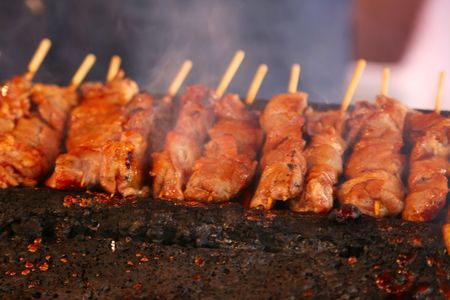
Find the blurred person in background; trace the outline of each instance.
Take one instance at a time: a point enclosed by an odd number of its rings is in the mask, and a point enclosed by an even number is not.
[[[448,15],[450,11],[450,1],[432,0],[383,0],[379,1],[359,0],[356,6],[356,55],[368,58],[369,62],[361,81],[356,97],[372,99],[374,93],[379,91],[382,68],[385,64],[391,68],[390,90],[389,94],[414,108],[433,109],[438,79],[438,73],[442,70],[447,72],[447,79],[444,84],[442,106],[442,110],[450,110],[450,81],[448,77],[450,70],[450,19]]]

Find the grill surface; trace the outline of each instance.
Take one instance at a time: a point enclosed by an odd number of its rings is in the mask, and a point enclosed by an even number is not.
[[[450,295],[450,263],[441,240],[439,223],[417,224],[395,219],[375,219],[363,216],[354,222],[338,224],[327,216],[302,215],[283,210],[268,212],[244,209],[238,204],[189,206],[149,199],[141,199],[125,205],[100,205],[63,207],[64,195],[93,195],[44,189],[18,188],[0,191],[0,277],[0,291],[5,298],[109,298],[263,298],[288,298],[377,299],[389,296],[408,298],[444,298]],[[31,244],[36,237],[42,237],[42,241],[35,252]],[[114,240],[116,251],[111,249]]]

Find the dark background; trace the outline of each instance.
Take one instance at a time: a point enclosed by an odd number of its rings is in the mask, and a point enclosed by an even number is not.
[[[97,54],[97,62],[87,79],[104,80],[110,57],[116,53],[123,58],[123,66],[128,75],[139,82],[142,88],[155,93],[164,92],[184,59],[193,59],[194,66],[187,83],[205,83],[216,87],[229,61],[237,49],[244,49],[247,55],[229,90],[244,95],[258,64],[268,63],[269,71],[258,97],[268,98],[272,95],[286,90],[291,65],[299,62],[302,66],[300,88],[310,93],[312,102],[340,102],[347,79],[349,62],[361,56],[372,62],[394,63],[400,60],[405,51],[419,11],[424,0],[276,0],[125,0],[0,0],[0,80],[4,80],[15,74],[23,73],[30,58],[42,38],[49,37],[53,42],[52,49],[36,77],[38,81],[67,83],[87,52]]]
[[[302,67],[300,87],[311,93],[313,100],[337,102],[342,97],[345,69],[352,55],[351,4],[349,0],[328,0],[236,1],[198,0],[194,1],[92,0],[28,0],[22,1],[0,1],[0,78],[4,80],[17,73],[22,73],[42,37],[48,37],[54,42],[51,50],[36,78],[39,81],[67,83],[86,53],[91,52],[97,54],[97,63],[87,79],[104,79],[111,55],[116,54],[121,55],[126,73],[138,81],[142,87],[153,92],[164,92],[183,60],[189,58],[193,60],[194,67],[188,79],[189,83],[200,82],[216,86],[224,70],[235,51],[241,48],[246,51],[246,58],[229,90],[244,94],[258,65],[266,62],[269,66],[269,71],[259,96],[267,98],[286,89],[291,63],[300,63]]]

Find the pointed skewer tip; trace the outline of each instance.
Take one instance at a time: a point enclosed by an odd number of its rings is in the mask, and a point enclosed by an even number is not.
[[[301,66],[298,64],[293,64],[291,68],[290,81],[289,79],[288,92],[291,93],[296,93],[298,90],[298,84],[300,76],[301,70]]]
[[[246,101],[245,101],[247,105],[251,105],[255,99],[257,94],[266,75],[268,70],[268,66],[265,64],[261,64],[258,68],[251,83],[247,94]]]
[[[353,97],[362,74],[366,65],[366,61],[363,59],[359,59],[356,66],[355,70],[353,74],[350,82],[347,88],[344,96],[341,103],[341,111],[343,112],[347,110],[350,104]]]
[[[169,97],[170,98],[171,98],[176,95],[179,89],[185,80],[191,69],[193,65],[192,61],[190,60],[185,60],[182,65],[168,89],[167,93]]]
[[[435,101],[435,113],[440,114],[441,110],[442,99],[443,87],[444,82],[446,74],[446,72],[445,71],[441,71],[439,74],[438,84]]]
[[[121,60],[120,56],[116,55],[115,55],[113,56],[112,56],[108,70],[106,80],[107,82],[111,81],[115,78],[116,78],[120,71],[121,61]]]
[[[231,82],[234,76],[242,62],[245,57],[245,52],[242,50],[238,50],[233,57],[222,78],[216,90],[216,97],[221,98]]]
[[[47,54],[50,49],[52,44],[50,40],[48,38],[44,38],[40,43],[38,47],[28,65],[28,69],[26,75],[25,75],[28,80],[32,80],[32,79],[40,67]]]
[[[380,93],[383,96],[387,96],[388,92],[389,82],[390,74],[390,70],[387,66],[383,67],[381,84]]]
[[[71,86],[74,88],[78,87],[84,79],[94,64],[96,60],[96,56],[93,54],[88,54],[86,56],[76,72],[72,78],[71,82]]]

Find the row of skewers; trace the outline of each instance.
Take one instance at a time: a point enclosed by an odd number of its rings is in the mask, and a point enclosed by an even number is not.
[[[381,92],[375,102],[359,101],[350,113],[348,109],[366,62],[360,59],[339,110],[315,111],[307,104],[308,95],[297,90],[300,71],[300,65],[293,65],[287,94],[274,95],[260,115],[251,105],[267,72],[267,65],[259,66],[244,104],[237,94],[224,94],[245,55],[241,50],[236,53],[216,90],[202,85],[188,86],[179,99],[179,106],[173,100],[192,66],[190,60],[184,63],[165,96],[156,97],[141,91],[133,80],[126,78],[120,67],[120,57],[112,57],[106,83],[92,82],[80,84],[96,60],[94,55],[88,55],[67,87],[31,83],[51,44],[49,40],[43,40],[24,75],[15,77],[1,85],[0,104],[0,188],[21,185],[35,185],[50,173],[45,185],[57,189],[101,187],[106,192],[125,196],[144,195],[150,191],[144,182],[152,182],[153,197],[170,200],[189,200],[211,202],[223,202],[236,198],[248,187],[254,178],[258,179],[248,206],[271,209],[277,201],[287,201],[291,211],[325,213],[332,210],[337,196],[340,203],[354,205],[367,215],[378,217],[401,215],[406,220],[423,222],[433,220],[445,206],[448,189],[450,120],[440,114],[444,73],[440,74],[435,113],[420,113],[387,96],[389,69],[384,69]],[[444,238],[450,247],[450,224],[444,226]],[[410,168],[405,186],[402,179],[406,166]],[[404,149],[410,149],[409,164]],[[345,182],[336,187],[343,176]],[[345,153],[349,158],[344,166]],[[261,158],[258,163],[258,155],[261,148]]]

